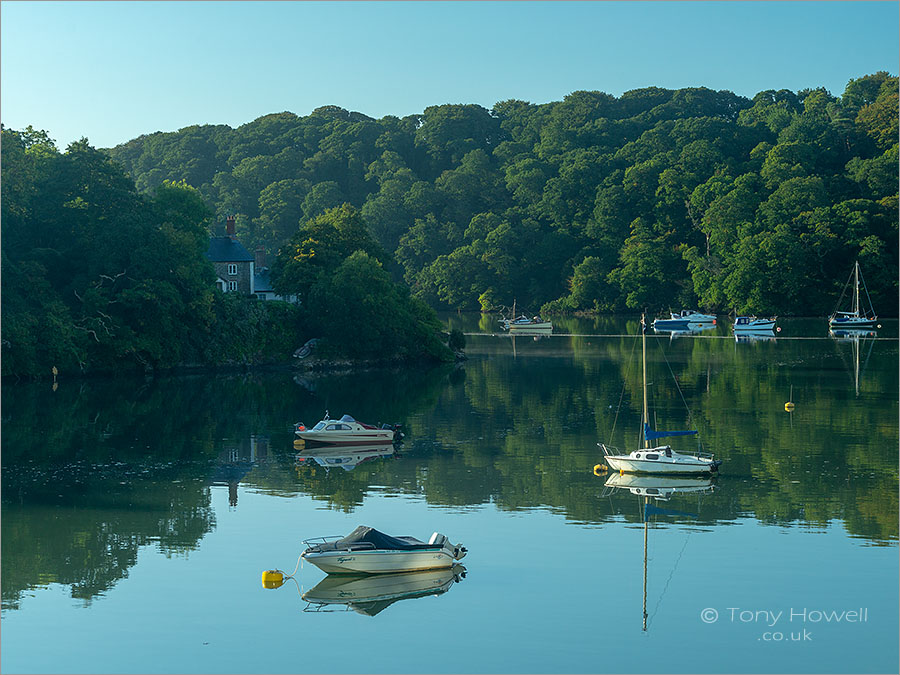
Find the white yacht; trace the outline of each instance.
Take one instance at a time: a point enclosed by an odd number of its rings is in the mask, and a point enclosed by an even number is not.
[[[706,475],[717,472],[722,462],[715,459],[712,454],[703,452],[681,453],[674,451],[670,445],[651,446],[651,441],[664,437],[694,435],[698,432],[694,430],[684,431],[653,431],[648,422],[648,410],[646,352],[646,324],[643,316],[641,323],[642,335],[643,397],[643,410],[642,414],[644,447],[627,454],[620,454],[617,448],[600,443],[598,444],[610,469],[616,472],[658,474],[695,474]]]

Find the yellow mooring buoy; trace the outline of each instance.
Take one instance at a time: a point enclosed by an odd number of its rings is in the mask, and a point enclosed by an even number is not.
[[[284,576],[282,572],[278,570],[267,570],[262,573],[262,582],[263,588],[270,589],[275,589],[280,587],[284,582]]]
[[[594,466],[593,471],[594,475],[600,476],[604,474],[608,471],[608,466],[602,463]]]
[[[791,386],[790,395],[789,401],[785,403],[784,407],[785,411],[790,412],[795,408],[795,404],[792,402],[793,394],[793,386]]]

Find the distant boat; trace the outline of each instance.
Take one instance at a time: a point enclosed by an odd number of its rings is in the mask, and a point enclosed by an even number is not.
[[[540,334],[552,331],[552,322],[536,316],[530,318],[523,314],[516,316],[516,304],[514,300],[512,314],[512,318],[501,318],[500,323],[503,329],[510,332]]]
[[[344,415],[338,420],[330,419],[327,410],[324,418],[311,428],[306,427],[302,422],[295,425],[295,434],[305,442],[316,444],[333,446],[389,444],[402,439],[403,435],[398,425],[383,425],[379,427],[361,423],[349,415]]]
[[[655,319],[652,323],[653,328],[659,330],[675,330],[680,329],[684,330],[688,329],[690,325],[694,324],[703,326],[716,324],[716,316],[701,313],[695,310],[682,310],[678,313],[670,312],[670,318],[661,318]]]
[[[646,363],[646,328],[644,316],[642,319],[643,408],[642,419],[644,447],[626,455],[618,454],[618,449],[598,442],[603,452],[605,460],[611,469],[616,472],[679,475],[677,474],[706,475],[717,472],[722,462],[715,459],[712,454],[702,452],[686,453],[674,452],[670,445],[651,447],[650,441],[669,436],[681,436],[698,434],[696,430],[663,432],[651,430],[648,420],[647,372]]]
[[[552,331],[552,322],[549,320],[545,320],[537,316],[530,318],[522,315],[513,320],[506,320],[502,322],[504,329],[513,332],[525,332],[534,333],[542,331]]]
[[[829,327],[845,329],[854,328],[871,328],[876,326],[877,318],[857,261],[845,286],[838,304],[840,306],[851,280],[853,284],[852,301],[852,308],[848,311],[835,311],[829,318]],[[869,310],[863,310],[860,304],[860,288],[861,284],[869,303]]]
[[[427,543],[408,536],[395,537],[366,526],[359,526],[347,536],[321,537],[304,541],[307,547],[300,556],[329,574],[385,574],[451,567],[466,555],[467,549],[460,545],[452,545],[443,534],[435,532]]]
[[[766,331],[771,331],[775,329],[777,317],[767,318],[759,318],[755,316],[737,316],[732,327],[733,332],[751,332],[760,333]]]

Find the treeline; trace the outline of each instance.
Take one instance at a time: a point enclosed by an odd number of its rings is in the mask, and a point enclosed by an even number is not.
[[[404,287],[393,284],[379,262],[356,250],[364,247],[358,238],[308,266],[303,288],[309,302],[299,307],[278,302],[265,303],[215,290],[213,265],[205,258],[213,215],[199,191],[183,182],[162,181],[145,194],[138,191],[132,178],[103,151],[92,148],[84,138],[61,153],[45,133],[29,128],[23,131],[2,130],[2,375],[48,377],[54,368],[59,372],[150,370],[188,365],[210,366],[290,361],[292,353],[310,337],[322,338],[320,350],[327,354],[369,358],[387,354],[413,358],[452,359],[433,310],[410,298]],[[325,322],[317,301],[333,291],[355,299],[357,323]],[[344,209],[320,216],[319,230],[326,233],[358,217]],[[377,324],[380,330],[365,334],[365,324]]]
[[[488,110],[476,105],[438,105],[415,115],[377,119],[329,105],[302,117],[287,112],[265,116],[237,128],[207,125],[142,136],[108,151],[133,175],[139,189],[148,193],[165,181],[184,181],[197,188],[219,217],[235,213],[242,241],[277,251],[326,210],[349,203],[358,211],[370,233],[398,268],[416,296],[435,307],[481,309],[513,304],[561,312],[697,306],[711,310],[820,316],[832,311],[855,258],[861,262],[873,301],[880,314],[896,313],[898,269],[898,78],[881,72],[851,80],[839,98],[822,89],[762,91],[751,100],[723,90],[640,88],[618,97],[580,90],[555,103],[537,104],[508,99]]]

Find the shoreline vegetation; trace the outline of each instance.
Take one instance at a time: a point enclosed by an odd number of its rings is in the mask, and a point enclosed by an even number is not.
[[[321,340],[318,355],[327,361],[453,362],[456,352],[434,310],[484,311],[514,303],[547,316],[596,316],[687,307],[724,314],[826,315],[833,310],[853,259],[864,269],[872,302],[881,317],[896,316],[898,305],[898,78],[883,71],[851,80],[840,97],[821,89],[764,91],[749,99],[725,90],[644,88],[615,97],[598,91],[579,91],[546,105],[508,99],[488,110],[477,105],[435,105],[420,114],[376,119],[334,106],[320,107],[304,118],[288,112],[267,115],[241,126],[201,125],[141,136],[112,149],[96,149],[85,138],[60,151],[46,131],[2,129],[2,376],[28,378],[107,372],[163,372],[187,363],[215,366],[292,362],[292,354],[313,337]],[[299,303],[266,302],[216,290],[216,275],[204,252],[224,218],[233,217],[239,242],[266,255],[274,291]]]

